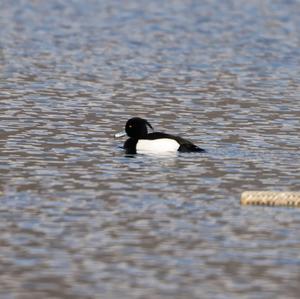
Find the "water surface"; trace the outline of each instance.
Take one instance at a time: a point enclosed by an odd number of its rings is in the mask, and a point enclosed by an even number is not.
[[[35,1],[15,0],[0,2],[0,110],[0,188],[1,192],[0,223],[0,298],[6,298],[217,298],[298,298],[300,290],[300,216],[298,208],[241,207],[239,203],[240,192],[247,190],[300,191],[299,130],[300,1],[172,1],[168,3],[157,1],[62,1]],[[185,136],[207,150],[207,154],[181,154],[170,156],[125,155],[120,147],[125,140],[114,140],[113,134],[123,128],[126,120],[134,115],[147,118],[156,129]]]

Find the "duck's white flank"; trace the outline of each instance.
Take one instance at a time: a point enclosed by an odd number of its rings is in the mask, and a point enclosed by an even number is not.
[[[173,152],[177,151],[179,147],[179,145],[175,140],[166,138],[162,138],[153,140],[144,139],[140,139],[138,142],[136,146],[137,153],[156,153]]]

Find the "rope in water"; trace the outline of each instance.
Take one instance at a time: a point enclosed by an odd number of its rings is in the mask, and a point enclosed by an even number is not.
[[[263,191],[246,191],[241,194],[241,199],[240,201],[242,205],[256,205],[277,206],[299,206],[300,208],[300,192],[285,192]]]

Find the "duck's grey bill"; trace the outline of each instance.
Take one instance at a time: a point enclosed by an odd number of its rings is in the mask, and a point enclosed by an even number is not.
[[[122,137],[126,135],[126,132],[122,131],[122,132],[117,133],[113,136],[116,138]]]

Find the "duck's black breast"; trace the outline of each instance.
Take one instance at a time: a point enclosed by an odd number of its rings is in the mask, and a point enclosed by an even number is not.
[[[126,154],[136,154],[136,147],[138,140],[139,139],[134,138],[130,138],[125,141],[124,146],[123,146],[126,152]]]

